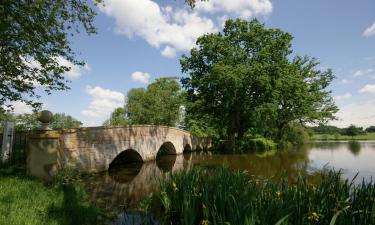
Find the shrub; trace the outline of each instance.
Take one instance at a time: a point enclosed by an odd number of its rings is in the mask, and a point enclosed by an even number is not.
[[[279,142],[290,143],[293,145],[298,145],[307,143],[310,140],[309,135],[305,128],[301,125],[296,123],[295,123],[288,125],[283,131],[282,139]]]
[[[242,140],[241,141],[239,145],[239,149],[241,152],[252,151],[266,151],[276,149],[277,146],[276,143],[271,140],[267,139],[263,137],[258,137],[256,138],[245,138]]]

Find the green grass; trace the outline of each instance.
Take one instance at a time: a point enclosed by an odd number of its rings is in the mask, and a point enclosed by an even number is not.
[[[22,168],[0,166],[0,225],[24,225],[22,224],[39,225],[47,224],[49,225],[100,224],[104,221],[103,213],[98,209],[90,205],[82,185],[78,183],[69,183],[61,184],[59,181],[52,184],[45,184],[38,180],[25,176]]]
[[[323,224],[333,224],[352,225],[354,219],[356,224],[370,225],[375,223],[375,185],[363,183],[355,187],[350,181],[342,181],[340,172],[329,171],[322,174],[321,183],[314,185],[307,182],[306,178],[300,177],[295,184],[290,184],[286,179],[281,181],[263,180],[248,176],[245,172],[228,170],[224,168],[210,169],[195,168],[189,171],[183,171],[172,176],[167,180],[161,181],[160,195],[154,197],[154,205],[161,205],[162,211],[157,215],[166,224],[181,224],[185,225],[198,224],[248,225],[253,224],[265,225],[278,224],[304,224],[308,225]]]
[[[314,134],[311,139],[314,140],[375,140],[375,132],[371,132],[373,133],[367,133],[362,135],[354,136],[355,137],[350,136],[334,134]]]

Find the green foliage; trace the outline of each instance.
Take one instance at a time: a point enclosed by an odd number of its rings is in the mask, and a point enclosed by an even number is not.
[[[69,115],[67,115],[64,113],[55,113],[54,115],[53,113],[53,118],[51,123],[50,125],[52,129],[70,129],[79,128],[82,124],[82,122],[81,122]]]
[[[373,132],[371,133],[375,132],[375,126],[371,126],[365,129],[367,130],[364,131],[369,132]]]
[[[362,127],[356,127],[355,125],[351,125],[347,128],[345,128],[343,134],[345,135],[352,136],[352,137],[356,136],[360,134],[363,134],[364,132]]]
[[[157,78],[156,81],[148,85],[147,89],[139,88],[130,90],[127,95],[127,101],[125,107],[126,115],[130,124],[150,124],[154,125],[177,126],[181,117],[181,108],[183,101],[181,89],[179,84],[176,80],[176,78],[170,77]]]
[[[69,36],[79,33],[81,27],[89,34],[97,33],[93,24],[93,20],[96,13],[87,0],[68,0],[70,1],[58,0],[29,1],[23,0],[2,0],[0,3],[0,27],[1,31],[0,40],[1,45],[0,52],[0,106],[11,105],[11,101],[21,101],[38,108],[41,104],[30,99],[40,97],[35,88],[42,89],[48,94],[55,90],[63,90],[68,89],[67,82],[63,74],[71,69],[67,66],[60,62],[65,59],[74,65],[84,65],[84,62],[76,59],[74,52],[70,46]]]
[[[11,121],[15,122],[15,127],[16,131],[21,131],[34,130],[38,129],[41,125],[41,124],[38,120],[38,114],[36,113],[15,115],[8,113],[0,113],[0,121]],[[53,114],[53,118],[51,123],[50,126],[52,129],[68,129],[79,128],[82,124],[83,123],[79,121],[71,116],[64,113],[55,113],[57,114]]]
[[[110,119],[107,120],[103,122],[103,125],[106,126],[124,126],[129,124],[128,120],[126,118],[126,112],[124,108],[120,107],[118,108],[116,108],[111,114]]]
[[[365,133],[367,134],[362,134],[355,136],[351,136],[336,134],[332,135],[326,134],[317,134],[313,135],[311,139],[314,140],[375,140],[375,133]]]
[[[160,216],[165,224],[274,224],[284,222],[283,224],[323,224],[352,224],[353,219],[358,224],[375,224],[374,210],[375,199],[369,196],[375,196],[375,183],[363,183],[356,187],[347,180],[343,181],[339,172],[330,171],[322,173],[320,184],[311,184],[304,177],[299,177],[296,183],[289,183],[286,178],[280,181],[264,180],[248,176],[245,172],[233,171],[224,168],[210,169],[194,168],[189,171],[182,171],[161,182],[160,193],[158,200],[163,207]]]
[[[239,149],[241,152],[252,151],[267,151],[276,149],[277,145],[274,141],[267,139],[263,137],[252,138],[248,138],[246,137],[241,140]]]
[[[194,118],[209,118],[210,127],[218,128],[217,133],[231,142],[234,149],[236,141],[241,140],[245,133],[249,131],[262,136],[276,140],[281,140],[284,129],[291,123],[298,121],[303,124],[310,123],[324,122],[332,118],[337,109],[330,94],[326,89],[334,77],[331,70],[321,71],[316,68],[319,63],[314,59],[307,57],[296,57],[291,60],[291,35],[279,29],[268,29],[256,20],[248,21],[236,19],[226,21],[223,32],[205,35],[197,39],[197,47],[192,49],[189,56],[184,55],[181,59],[182,72],[189,75],[182,79],[183,86],[187,91],[187,117]]]
[[[310,128],[314,133],[319,134],[337,134],[341,133],[343,129],[339,128],[335,126],[323,125],[318,125],[320,126],[310,127]]]
[[[281,142],[287,143],[291,143],[293,145],[299,145],[304,144],[308,142],[310,138],[306,128],[299,124],[295,123],[291,123],[286,127],[284,128],[282,136]]]

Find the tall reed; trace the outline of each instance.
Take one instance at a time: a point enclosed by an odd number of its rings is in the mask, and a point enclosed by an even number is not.
[[[160,219],[166,224],[180,224],[184,225],[199,224],[247,225],[254,224],[294,224],[298,225],[307,224],[351,224],[361,224],[366,225],[375,224],[375,184],[371,182],[361,184],[356,186],[348,180],[342,181],[340,172],[332,171],[322,172],[320,184],[309,183],[305,177],[299,177],[296,182],[292,184],[285,179],[280,181],[264,180],[249,176],[245,171],[234,171],[224,168],[209,169],[201,168],[195,168],[189,171],[182,171],[161,182],[160,192],[156,199],[162,207]]]

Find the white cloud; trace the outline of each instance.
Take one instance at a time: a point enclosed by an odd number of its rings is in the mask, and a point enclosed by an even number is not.
[[[272,4],[270,0],[229,0],[231,1],[225,0],[211,0],[203,2],[198,2],[196,5],[196,10],[204,12],[213,13],[218,13],[231,14],[237,17],[242,17],[240,18],[248,19],[254,16],[263,15],[267,15],[271,13],[273,8]]]
[[[91,67],[86,63],[83,67],[81,66],[75,65],[66,59],[60,56],[56,58],[57,62],[60,66],[64,66],[70,68],[70,70],[64,74],[65,77],[70,79],[74,79],[79,77],[85,72],[87,72],[91,70]]]
[[[366,85],[358,91],[360,92],[358,93],[369,94],[375,94],[375,84],[368,84]]]
[[[337,96],[332,97],[334,98],[334,100],[340,101],[338,100],[343,100],[352,98],[352,94],[348,92],[343,95]]]
[[[375,22],[363,32],[363,36],[368,37],[375,35]]]
[[[131,77],[134,81],[138,81],[142,83],[147,84],[149,83],[150,75],[147,73],[142,72],[138,71],[137,71],[133,73],[132,72]]]
[[[167,45],[161,53],[164,56],[168,58],[174,58],[176,55],[176,50],[173,48]]]
[[[218,12],[237,17],[240,16],[247,19],[256,15],[267,15],[272,12],[272,3],[268,0],[233,0],[229,1],[219,0],[211,0],[206,3],[198,3],[196,8],[192,11],[187,8],[174,8],[170,6],[161,7],[157,2],[150,0],[105,0],[103,5],[99,5],[99,10],[108,16],[115,18],[117,33],[125,35],[129,38],[136,36],[145,40],[152,46],[161,50],[163,56],[171,58],[175,56],[177,52],[186,51],[192,48],[195,44],[197,38],[203,34],[217,32],[219,26],[205,14]]]
[[[111,112],[116,108],[118,107],[122,107],[124,105],[124,101],[125,97],[122,93],[108,89],[105,89],[101,87],[97,86],[95,87],[87,86],[85,90],[86,93],[90,95],[92,99],[88,107],[88,109],[82,111],[81,113],[83,116],[90,117],[105,119],[109,117]]]
[[[160,7],[156,2],[149,0],[108,0],[104,2],[104,6],[99,6],[99,9],[107,15],[115,18],[117,26],[117,32],[125,35],[129,37],[137,36],[143,38],[151,45],[156,48],[163,49],[163,55],[169,57],[170,57],[174,51],[184,51],[190,49],[195,43],[196,38],[208,32],[215,32],[216,30],[215,26],[211,19],[205,17],[201,17],[197,12],[191,12],[185,9],[174,9],[170,6],[164,7]]]
[[[364,70],[360,70],[356,71],[353,75],[355,77],[363,76],[373,74],[375,73],[375,70],[373,69],[368,69]]]
[[[346,79],[342,79],[341,82],[343,84],[348,84],[350,81]]]
[[[330,122],[330,124],[341,127],[347,127],[352,124],[354,124],[358,126],[367,127],[371,125],[375,124],[375,103],[374,99],[369,101],[357,102],[343,106],[340,107],[340,111],[339,111],[336,116],[340,119],[338,121],[334,121]]]

